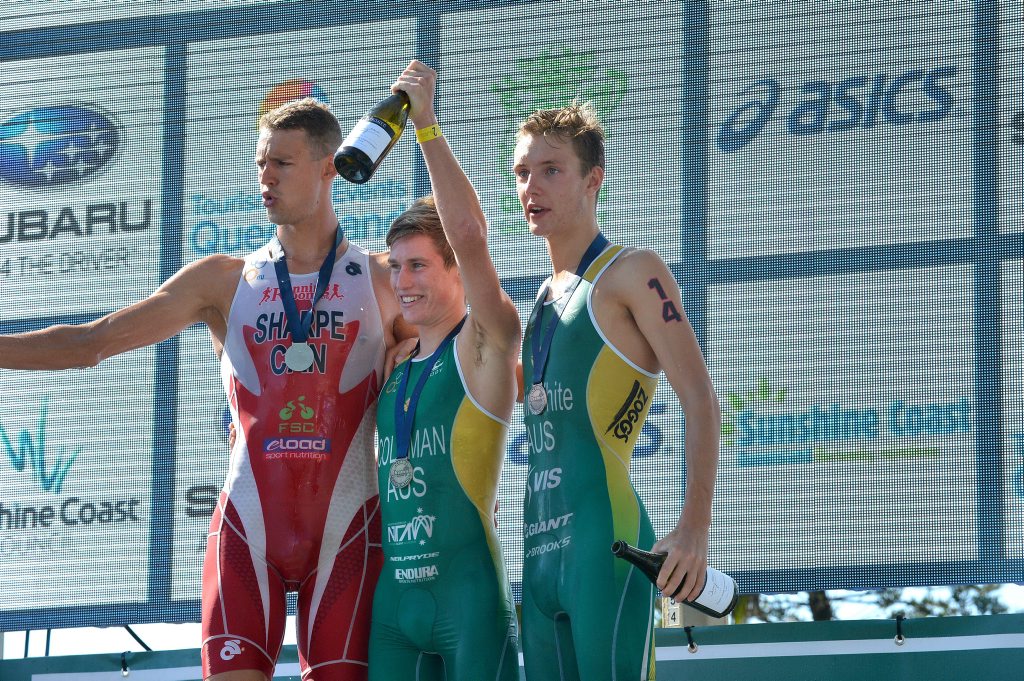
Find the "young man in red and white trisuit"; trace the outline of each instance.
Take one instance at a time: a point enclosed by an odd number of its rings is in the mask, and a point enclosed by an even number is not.
[[[244,259],[214,254],[187,265],[145,300],[82,326],[59,325],[33,332],[0,337],[0,368],[51,369],[92,366],[113,355],[162,341],[195,323],[206,323],[218,354],[235,432],[228,475],[211,523],[203,574],[203,677],[212,681],[263,681],[271,678],[284,636],[287,591],[298,591],[297,642],[303,679],[321,681],[363,681],[366,677],[371,599],[381,566],[379,506],[373,448],[375,400],[382,383],[385,353],[402,333],[397,302],[389,284],[386,255],[371,255],[342,236],[331,202],[333,154],[343,139],[336,118],[324,105],[308,98],[284,105],[261,118],[256,160],[264,207],[277,229],[273,241]]]

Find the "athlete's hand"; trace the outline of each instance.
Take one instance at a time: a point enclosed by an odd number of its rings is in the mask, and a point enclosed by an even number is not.
[[[435,70],[419,60],[413,59],[391,87],[392,92],[404,91],[410,100],[410,117],[417,129],[427,127],[437,122],[436,115],[434,111],[434,103],[437,75]]]
[[[386,351],[384,370],[384,381],[386,381],[396,366],[406,359],[410,357],[418,345],[419,339],[415,337],[405,339],[398,342]]]
[[[657,579],[657,587],[666,596],[673,596],[674,602],[691,601],[698,596],[704,585],[706,575],[708,544],[708,530],[679,525],[662,539],[654,544],[652,551],[656,553],[665,553],[667,556]]]

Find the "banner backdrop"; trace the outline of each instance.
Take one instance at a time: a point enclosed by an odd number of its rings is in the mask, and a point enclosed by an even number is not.
[[[415,50],[416,25],[413,21],[397,20],[277,34],[268,46],[265,36],[197,43],[189,46],[188,63],[189,80],[184,189],[185,213],[182,259],[185,264],[216,252],[241,257],[265,244],[275,234],[262,205],[253,159],[260,115],[292,99],[309,96],[329,104],[344,128],[351,128],[374,102],[388,95],[391,83]],[[178,369],[179,391],[188,397],[178,400],[172,598],[188,600],[196,596],[210,518],[227,470],[228,410],[219,367],[206,330],[194,327],[183,334]],[[356,185],[335,181],[333,203],[347,237],[374,251],[385,250],[384,237],[388,224],[412,201],[413,144],[398,144],[369,184]],[[343,45],[365,45],[359,52],[337,48]]]
[[[709,3],[704,1],[349,3],[267,1],[65,3],[21,0],[4,4],[0,40],[0,334],[87,322],[142,299],[183,266],[215,253],[241,257],[274,234],[260,203],[253,158],[260,114],[290,99],[311,96],[329,104],[347,133],[414,56],[438,67],[440,125],[482,198],[495,265],[524,320],[549,269],[544,243],[526,230],[511,170],[515,130],[525,114],[576,99],[594,102],[607,133],[606,181],[598,205],[598,220],[612,242],[655,250],[672,268],[720,398],[724,426],[709,559],[751,592],[1019,581],[1024,571],[1024,305],[1021,150],[1024,146],[1022,11],[1018,2]],[[208,330],[197,326],[158,346],[129,352],[91,369],[53,373],[0,370],[0,573],[6,576],[0,630],[199,619],[199,576],[208,522],[227,468],[227,409]],[[660,536],[675,526],[685,494],[685,419],[673,389],[661,381],[635,450],[630,473]],[[333,204],[348,237],[377,252],[390,221],[430,186],[412,135],[405,135],[369,184],[335,183]],[[515,593],[521,576],[522,500],[531,480],[527,464],[533,441],[515,414],[499,491],[499,532]]]
[[[163,48],[152,48],[84,54],[73,71],[64,58],[31,59],[3,65],[3,111],[0,115],[0,202],[5,213],[0,229],[0,331],[24,330],[25,320],[53,315],[57,318],[83,319],[129,304],[153,291],[159,285],[163,122]],[[146,604],[149,596],[153,471],[154,348],[148,348],[112,359],[94,368],[70,373],[0,372],[0,566],[6,596],[0,611],[45,611],[69,606],[86,607],[118,603]],[[129,82],[117,77],[125,66],[139,76]]]

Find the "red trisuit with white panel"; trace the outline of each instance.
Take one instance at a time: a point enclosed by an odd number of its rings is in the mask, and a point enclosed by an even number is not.
[[[382,321],[374,293],[368,252],[350,243],[337,261],[313,314],[308,341],[313,351],[313,364],[305,371],[294,371],[285,365],[285,353],[292,341],[272,257],[277,255],[275,241],[248,256],[231,307],[221,361],[222,375],[236,435],[227,478],[211,523],[203,572],[203,676],[239,669],[259,669],[271,678],[282,644],[286,618],[286,591],[298,591],[297,644],[303,678],[346,681],[366,678],[371,601],[381,566],[379,505],[373,445],[376,396],[381,382],[384,352]],[[310,311],[318,274],[289,273],[298,311]]]

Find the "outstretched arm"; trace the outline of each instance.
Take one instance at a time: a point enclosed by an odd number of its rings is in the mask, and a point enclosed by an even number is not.
[[[52,370],[95,366],[108,357],[163,341],[194,323],[206,322],[215,334],[226,326],[226,315],[241,268],[241,261],[225,256],[212,256],[186,266],[162,285],[147,299],[83,325],[57,325],[36,331],[0,337],[0,368]]]
[[[663,593],[672,594],[681,586],[677,599],[693,600],[703,586],[707,558],[713,494],[718,462],[721,428],[721,415],[718,401],[696,337],[684,313],[678,286],[666,264],[652,251],[639,250],[626,253],[616,267],[618,285],[616,289],[667,378],[685,414],[685,450],[687,474],[683,509],[677,526],[653,546],[654,551],[668,554],[658,579],[658,585]]]
[[[518,351],[521,330],[518,314],[513,303],[501,288],[498,276],[488,250],[487,239],[487,223],[475,191],[443,135],[421,143],[421,148],[430,177],[436,207],[447,238],[456,256],[467,298],[471,308],[471,321],[482,341],[483,349],[506,355],[514,348]],[[434,69],[414,59],[391,88],[405,91],[411,102],[411,119],[418,130],[425,130],[438,124],[433,106],[437,75]]]

